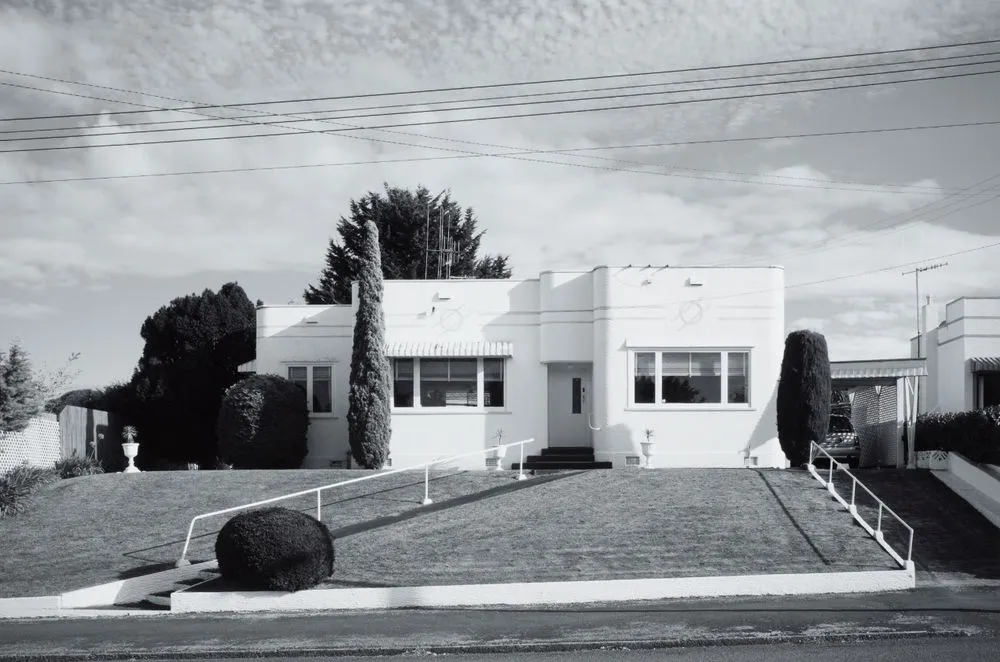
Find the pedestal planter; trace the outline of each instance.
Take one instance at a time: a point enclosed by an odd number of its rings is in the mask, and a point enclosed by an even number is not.
[[[648,469],[654,468],[652,457],[655,455],[655,442],[651,441],[644,441],[640,443],[642,448],[642,452],[645,459],[644,467]]]
[[[505,457],[507,448],[502,445],[498,445],[495,450],[497,462],[495,468],[496,471],[504,471],[503,462]]]
[[[128,459],[128,464],[122,473],[137,473],[141,471],[135,466],[134,461],[135,457],[137,456],[139,444],[135,442],[130,443],[125,441],[122,445],[125,457]]]

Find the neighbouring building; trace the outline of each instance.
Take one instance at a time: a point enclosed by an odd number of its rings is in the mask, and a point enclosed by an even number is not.
[[[534,438],[524,455],[552,446],[593,446],[595,458],[618,467],[641,463],[640,445],[647,429],[654,431],[656,467],[786,467],[786,460],[776,439],[775,398],[784,341],[784,275],[781,267],[598,267],[588,271],[548,271],[527,280],[422,280],[385,282],[386,345],[394,376],[390,459],[394,468],[493,447],[502,431],[503,442]],[[312,414],[306,468],[342,467],[348,456],[346,414],[355,305],[281,305],[258,307],[256,359],[241,370],[281,375],[304,386]],[[453,465],[462,468],[486,468],[491,453]],[[520,460],[516,451],[503,460],[505,467]]]
[[[1000,297],[962,297],[951,301],[942,307],[928,298],[922,309],[922,334],[911,339],[911,356],[926,357],[928,376],[919,401],[919,412],[956,412],[1000,404]]]

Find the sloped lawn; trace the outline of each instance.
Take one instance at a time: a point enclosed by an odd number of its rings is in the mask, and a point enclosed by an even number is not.
[[[296,470],[292,471],[181,471],[89,476],[59,481],[42,489],[31,498],[28,512],[0,521],[0,597],[49,595],[169,568],[179,557],[192,516],[366,475],[364,471]],[[394,474],[324,492],[322,519],[334,531],[381,518],[426,511],[420,504],[424,495],[423,472]],[[437,501],[491,494],[491,490],[523,488],[505,472],[468,472],[440,471],[431,473],[431,497]],[[216,533],[232,514],[197,522],[188,558],[194,562],[213,559]],[[274,504],[315,513],[315,494]]]
[[[694,470],[629,470],[568,473],[532,488],[429,513],[410,520],[341,537],[336,542],[335,575],[323,585],[330,587],[580,580],[898,569],[898,565],[837,505],[815,479],[802,471]],[[218,579],[199,588],[206,591],[231,589]]]

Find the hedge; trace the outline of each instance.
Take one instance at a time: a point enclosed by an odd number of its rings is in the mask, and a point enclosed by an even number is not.
[[[220,573],[224,579],[248,590],[295,591],[313,587],[333,574],[334,553],[333,538],[325,524],[304,513],[280,507],[272,507],[241,513],[230,519],[219,532],[215,545],[216,556]]]
[[[916,423],[915,447],[917,451],[939,450],[956,452],[975,462],[1000,463],[1000,407],[995,406],[980,410],[973,410],[960,412],[930,413],[919,416]]]
[[[217,442],[221,461],[238,469],[299,469],[307,453],[307,431],[309,423],[309,414],[305,393],[301,387],[281,376],[264,374],[255,375],[234,384],[227,389],[220,407],[217,424]]]

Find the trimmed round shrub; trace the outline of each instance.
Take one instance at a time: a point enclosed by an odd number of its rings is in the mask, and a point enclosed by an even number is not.
[[[300,386],[278,375],[255,375],[229,386],[224,396],[219,411],[216,430],[220,460],[238,469],[297,469],[301,466],[307,452],[307,433],[309,417],[305,394]]]
[[[333,574],[334,554],[333,538],[326,525],[307,514],[281,507],[272,507],[238,514],[229,520],[219,532],[215,545],[216,556],[222,577],[242,588],[250,590],[296,591],[313,587]]]
[[[832,390],[831,370],[826,339],[822,334],[807,329],[790,332],[786,338],[776,402],[777,414],[777,429],[780,446],[791,466],[801,466],[808,461],[810,441],[821,442],[827,435],[831,408]]]

